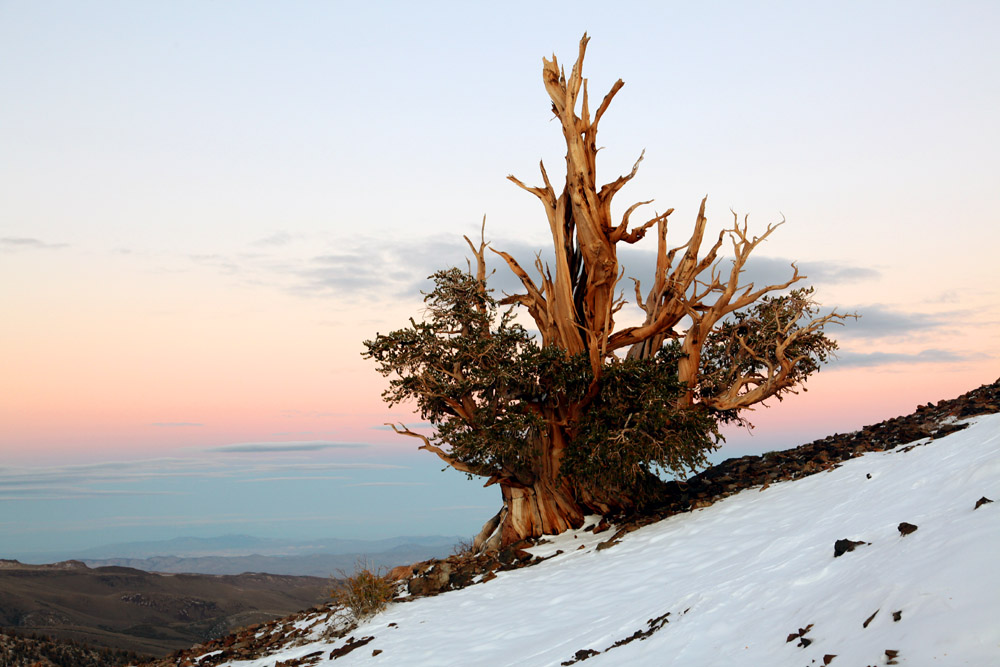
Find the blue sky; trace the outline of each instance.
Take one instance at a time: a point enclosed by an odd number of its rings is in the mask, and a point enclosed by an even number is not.
[[[651,210],[674,207],[672,240],[684,239],[702,196],[708,193],[710,221],[725,225],[734,209],[760,228],[785,218],[750,270],[763,279],[782,276],[797,259],[826,306],[862,313],[862,319],[838,331],[842,358],[809,383],[809,392],[752,415],[755,433],[732,432],[723,456],[787,446],[910,411],[919,403],[953,396],[1000,376],[995,248],[1000,244],[1000,128],[995,119],[1000,103],[1000,6],[993,2],[687,3],[471,3],[53,2],[0,2],[0,309],[0,555],[135,539],[228,533],[378,537],[409,532],[468,534],[495,512],[500,494],[451,472],[381,427],[385,421],[416,421],[406,409],[390,410],[378,399],[384,382],[360,356],[363,339],[402,325],[421,308],[419,291],[430,271],[465,261],[463,234],[476,235],[484,213],[493,245],[524,259],[546,245],[547,228],[537,202],[504,179],[508,173],[534,184],[540,159],[556,174],[563,158],[540,78],[542,56],[571,64],[584,31],[592,35],[585,70],[595,97],[621,76],[626,83],[602,123],[600,174],[611,181],[646,150],[640,173],[619,198],[622,205],[655,197]],[[622,255],[631,277],[648,275],[650,247]]]

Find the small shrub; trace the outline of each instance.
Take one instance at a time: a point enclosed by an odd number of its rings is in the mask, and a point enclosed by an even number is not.
[[[475,555],[474,543],[473,540],[461,539],[452,547],[452,553],[454,556],[463,557],[471,556]]]
[[[363,620],[381,612],[392,599],[395,593],[395,585],[383,574],[377,574],[364,564],[359,563],[354,574],[349,576],[341,572],[341,580],[335,581],[331,596],[336,603],[350,610],[356,620]]]

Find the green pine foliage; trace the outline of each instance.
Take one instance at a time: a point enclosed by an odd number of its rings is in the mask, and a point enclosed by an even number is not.
[[[670,339],[658,353],[646,359],[610,359],[604,366],[596,395],[585,397],[593,377],[588,359],[582,355],[574,357],[555,347],[541,349],[508,310],[501,310],[484,285],[470,274],[454,268],[433,274],[434,289],[425,295],[426,319],[365,342],[365,356],[377,362],[379,371],[391,380],[383,396],[391,405],[414,401],[423,419],[435,427],[431,440],[480,476],[530,479],[532,458],[553,414],[588,399],[576,422],[566,426],[571,439],[559,473],[596,489],[627,489],[633,498],[653,472],[683,474],[706,465],[706,455],[720,445],[719,424],[740,419],[736,412],[719,412],[677,401],[684,389],[676,376],[681,347]],[[702,359],[708,383],[722,383],[774,358],[774,329],[791,326],[809,314],[808,290],[798,290],[787,296],[765,299],[719,328],[707,345]],[[836,345],[820,334],[811,334],[795,342],[797,352],[810,358],[800,372],[803,376],[819,367]]]

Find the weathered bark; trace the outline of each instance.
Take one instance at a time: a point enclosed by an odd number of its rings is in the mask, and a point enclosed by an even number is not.
[[[566,482],[561,483],[557,480],[543,479],[530,486],[523,486],[508,483],[501,485],[502,496],[505,514],[502,519],[501,530],[501,544],[509,544],[517,542],[528,537],[557,534],[573,528],[578,528],[582,526],[586,512],[573,498]]]
[[[676,370],[685,388],[678,405],[694,409],[738,410],[787,390],[796,381],[794,368],[803,360],[785,353],[799,337],[846,316],[834,313],[779,333],[776,362],[766,361],[767,373],[733,377],[729,385],[709,396],[699,386],[702,351],[708,336],[723,318],[805,278],[793,264],[791,277],[783,283],[759,287],[739,282],[748,257],[781,223],[770,225],[760,237],[750,237],[738,218],[702,253],[707,227],[706,202],[703,198],[691,235],[685,244],[670,249],[666,241],[671,208],[631,228],[631,215],[650,200],[630,205],[617,223],[611,216],[612,198],[636,175],[642,154],[628,173],[600,186],[596,169],[598,124],[624,82],[617,80],[591,116],[586,79],[581,75],[588,37],[583,35],[575,63],[568,78],[555,57],[543,60],[543,81],[566,142],[566,179],[558,195],[544,165],[540,162],[541,186],[529,186],[513,176],[507,178],[541,200],[548,221],[555,255],[552,267],[535,260],[536,279],[510,254],[493,248],[522,283],[525,292],[508,296],[499,303],[524,305],[541,334],[541,346],[554,346],[571,355],[586,354],[593,374],[590,389],[580,401],[539,408],[547,426],[522,469],[515,471],[480,471],[435,445],[425,436],[394,426],[398,433],[423,439],[423,446],[460,471],[487,476],[502,489],[503,508],[477,538],[477,547],[494,548],[580,526],[586,513],[606,513],[636,507],[638,496],[629,489],[596,489],[563,473],[562,464],[575,424],[599,390],[603,369],[621,354],[640,359],[650,358],[670,339],[679,341],[684,354]],[[639,280],[634,283],[635,302],[646,313],[642,324],[615,331],[615,315],[625,302],[617,287],[623,275],[617,256],[618,243],[636,244],[654,226],[657,231],[657,263],[651,286],[644,295]],[[476,259],[476,276],[485,290],[487,242],[466,239]],[[471,424],[477,407],[472,397],[450,404],[456,416]],[[729,270],[723,270],[719,253],[729,238],[734,256]],[[461,379],[462,367],[437,370]],[[658,484],[650,473],[644,492]]]
[[[507,253],[499,252],[526,289],[526,293],[509,297],[507,302],[525,304],[541,333],[543,345],[555,345],[573,354],[587,352],[597,383],[605,357],[609,353],[608,338],[614,328],[614,316],[624,303],[614,295],[620,276],[616,245],[620,242],[636,243],[652,225],[665,220],[668,213],[656,216],[633,230],[628,229],[631,213],[644,202],[630,206],[617,226],[611,218],[612,198],[637,172],[642,156],[637,160],[630,173],[602,186],[598,186],[596,167],[598,123],[624,82],[617,80],[591,119],[586,79],[582,78],[582,64],[589,38],[585,35],[581,41],[578,58],[568,79],[555,58],[543,60],[543,80],[555,114],[561,123],[567,147],[565,184],[560,195],[556,195],[544,165],[540,164],[543,186],[529,187],[512,175],[507,178],[540,199],[547,215],[555,252],[555,271],[536,262],[542,283],[538,286],[516,260]]]

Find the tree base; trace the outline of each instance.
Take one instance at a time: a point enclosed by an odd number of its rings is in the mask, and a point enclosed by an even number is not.
[[[582,528],[587,515],[634,515],[657,505],[657,499],[662,500],[669,485],[648,472],[630,494],[617,490],[599,494],[586,491],[566,480],[559,484],[537,484],[532,487],[500,483],[504,504],[500,511],[485,523],[473,542],[473,550],[478,553],[494,553],[525,540],[560,534],[568,530]]]

